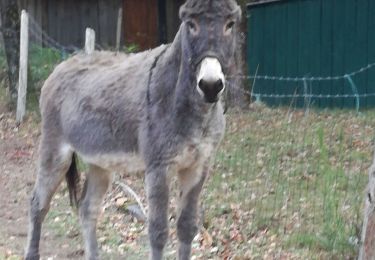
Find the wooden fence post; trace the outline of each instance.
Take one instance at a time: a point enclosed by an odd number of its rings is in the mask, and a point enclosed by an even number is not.
[[[372,165],[369,170],[369,180],[365,196],[364,216],[362,230],[358,260],[366,260],[375,259],[375,155],[374,160]]]
[[[22,122],[26,112],[26,106],[27,84],[27,77],[28,55],[28,27],[28,15],[26,11],[22,10],[21,16],[20,41],[20,54],[19,73],[19,77],[18,96],[17,105],[16,120],[18,123]]]
[[[116,50],[119,51],[120,49],[121,37],[122,21],[122,17],[123,11],[122,13],[122,9],[120,6],[118,13],[117,27],[116,36]]]
[[[85,41],[85,50],[86,54],[91,54],[95,49],[95,32],[94,30],[90,28],[86,28]]]

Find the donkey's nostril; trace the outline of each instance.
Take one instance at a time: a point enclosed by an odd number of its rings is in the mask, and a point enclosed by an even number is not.
[[[221,91],[223,89],[224,85],[223,86],[223,81],[220,79],[216,81],[206,81],[203,79],[201,79],[198,83],[199,88],[204,91],[208,90],[211,91],[217,91],[217,93]]]
[[[198,83],[199,90],[200,92],[204,97],[207,102],[212,103],[217,101],[219,97],[219,93],[223,91],[224,85],[223,81],[221,79],[214,81],[207,81],[203,79],[201,79]]]
[[[223,86],[223,82],[220,78],[217,82],[216,80],[215,87],[215,88],[219,90],[220,91],[223,89],[224,85]]]
[[[198,84],[199,87],[202,91],[204,87],[204,81],[205,80],[201,79]]]

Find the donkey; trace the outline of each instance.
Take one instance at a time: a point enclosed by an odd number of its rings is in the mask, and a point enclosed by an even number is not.
[[[25,259],[39,259],[39,245],[42,223],[49,209],[50,201],[58,186],[65,177],[68,184],[71,201],[77,205],[84,239],[86,259],[99,259],[96,226],[102,200],[111,182],[111,173],[115,171],[129,171],[144,168],[148,209],[148,229],[150,248],[150,259],[157,260],[162,259],[164,248],[168,238],[169,179],[173,174],[177,175],[180,190],[177,221],[178,259],[190,259],[192,241],[197,232],[197,216],[199,196],[209,171],[213,155],[224,133],[225,125],[223,102],[227,76],[235,72],[235,55],[238,39],[238,25],[241,18],[241,9],[234,0],[189,0],[181,7],[179,13],[182,23],[173,42],[148,51],[129,55],[104,52],[96,52],[90,55],[78,54],[58,65],[46,81],[42,89],[40,104],[42,120],[42,132],[40,144],[37,177],[31,200],[29,214],[29,226]],[[90,166],[88,172],[81,198],[77,199],[77,185],[78,176],[75,164],[76,154]]]

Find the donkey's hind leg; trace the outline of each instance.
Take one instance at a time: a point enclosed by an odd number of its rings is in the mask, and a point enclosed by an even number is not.
[[[186,260],[190,259],[192,241],[197,233],[198,229],[197,219],[198,215],[199,199],[200,194],[205,180],[208,172],[208,167],[203,167],[203,171],[200,169],[190,169],[182,171],[178,173],[180,189],[179,212],[177,220],[177,233],[179,241],[178,258],[180,260]]]
[[[49,209],[51,199],[57,188],[63,179],[70,166],[72,157],[72,152],[68,149],[61,149],[62,146],[55,143],[49,142],[43,136],[40,145],[37,177],[30,203],[29,214],[29,225],[27,243],[25,254],[25,260],[35,260],[39,259],[39,245],[41,234],[42,223]]]
[[[83,199],[80,205],[79,212],[82,228],[83,235],[85,246],[85,258],[90,260],[99,259],[98,248],[96,236],[96,227],[97,221],[101,208],[101,204],[104,196],[110,184],[111,180],[111,174],[104,170],[96,166],[90,165],[89,170],[85,184]]]

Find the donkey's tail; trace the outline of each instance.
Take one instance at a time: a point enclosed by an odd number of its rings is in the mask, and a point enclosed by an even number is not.
[[[78,208],[78,203],[79,205],[78,198],[78,188],[80,180],[80,177],[77,168],[77,160],[76,155],[74,152],[72,156],[72,161],[68,171],[66,175],[66,180],[69,193],[70,202],[70,206]]]

